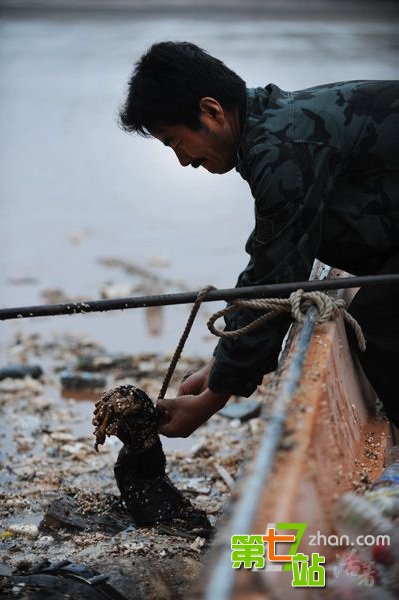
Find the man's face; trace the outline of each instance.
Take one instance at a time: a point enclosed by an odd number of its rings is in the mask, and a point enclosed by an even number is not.
[[[235,166],[238,146],[231,127],[231,121],[227,118],[216,118],[213,112],[201,111],[200,115],[201,129],[193,130],[182,124],[172,125],[165,125],[158,128],[156,132],[152,132],[154,137],[160,140],[164,145],[172,148],[182,166],[192,166],[197,169],[200,165],[210,172],[220,174],[228,172]]]

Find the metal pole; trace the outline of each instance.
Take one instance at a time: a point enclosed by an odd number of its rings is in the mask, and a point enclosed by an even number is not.
[[[102,300],[83,302],[73,302],[62,304],[30,306],[0,309],[0,320],[84,313],[147,307],[193,303],[197,297],[198,292],[185,292],[180,293],[124,298],[109,300]],[[387,274],[374,276],[346,277],[320,281],[318,280],[283,283],[224,289],[217,289],[209,292],[203,301],[205,302],[225,300],[226,301],[241,298],[258,298],[286,296],[298,289],[309,291],[338,289],[399,283],[399,274]]]
[[[234,508],[230,524],[224,532],[224,539],[225,543],[214,565],[210,579],[207,584],[204,595],[205,600],[230,600],[232,593],[235,574],[231,566],[231,553],[230,536],[234,534],[246,534],[251,533],[251,525],[261,493],[271,473],[277,449],[281,439],[288,411],[299,384],[305,359],[317,318],[317,309],[312,305],[308,310],[300,332],[298,342],[285,376],[283,382],[282,388],[261,443],[251,474],[245,482],[245,491]]]

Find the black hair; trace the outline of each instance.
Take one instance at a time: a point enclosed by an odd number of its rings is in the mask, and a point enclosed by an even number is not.
[[[183,124],[194,130],[198,130],[201,125],[199,118],[199,102],[201,98],[208,96],[217,100],[225,110],[230,110],[239,104],[245,92],[245,82],[222,62],[194,44],[186,42],[172,42],[168,41],[153,45],[135,65],[135,69],[129,83],[127,99],[119,114],[121,127],[127,132],[136,132],[146,137],[162,125],[170,125]]]

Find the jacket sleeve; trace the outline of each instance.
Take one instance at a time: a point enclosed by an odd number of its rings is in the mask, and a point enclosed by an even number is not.
[[[324,144],[306,142],[275,145],[266,148],[254,146],[248,160],[248,179],[255,202],[256,225],[246,245],[246,251],[252,256],[249,264],[238,278],[237,287],[304,280],[308,278],[321,241],[325,199],[331,189],[339,169],[340,155],[337,149]],[[290,315],[280,315],[244,337],[221,338],[214,353],[216,359],[209,380],[209,387],[216,392],[248,396],[253,393],[265,373],[275,369],[282,341],[291,321]],[[227,330],[235,330],[247,324],[259,316],[259,312],[246,309],[239,309],[225,318]]]

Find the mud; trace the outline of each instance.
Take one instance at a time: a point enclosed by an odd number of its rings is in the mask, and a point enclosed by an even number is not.
[[[121,502],[121,494],[116,483],[113,468],[122,444],[113,434],[95,452],[91,421],[95,403],[105,391],[124,386],[137,386],[151,398],[156,398],[171,357],[166,355],[109,353],[96,342],[85,337],[67,334],[45,337],[18,334],[4,350],[17,364],[26,361],[41,365],[44,373],[40,378],[6,379],[0,381],[1,455],[0,530],[1,573],[24,573],[46,560],[53,562],[65,560],[87,565],[111,576],[109,582],[128,598],[182,598],[197,575],[210,545],[203,527],[200,533],[179,523],[162,519],[154,526],[141,527]],[[191,505],[195,515],[207,515],[210,524],[216,528],[237,479],[243,460],[250,455],[265,427],[265,421],[258,417],[245,422],[216,415],[190,439],[172,440],[162,438],[166,463],[162,482],[169,480],[167,487],[174,490]],[[62,397],[61,376],[66,369],[78,374],[81,369],[104,375],[107,385],[93,396],[93,390],[71,391],[67,397]],[[169,397],[173,397],[185,372],[202,367],[204,360],[184,355],[180,360],[169,389]],[[132,473],[131,463],[127,473]]]
[[[124,445],[119,453],[114,472],[124,506],[131,515],[137,525],[165,525],[177,528],[176,532],[188,530],[208,538],[212,529],[204,511],[196,509],[190,503],[172,483],[165,472],[166,460],[157,431],[158,425],[158,414],[152,401],[139,387],[124,385],[108,390],[96,404],[93,421],[95,427],[95,449],[105,442],[106,436],[117,436]]]

